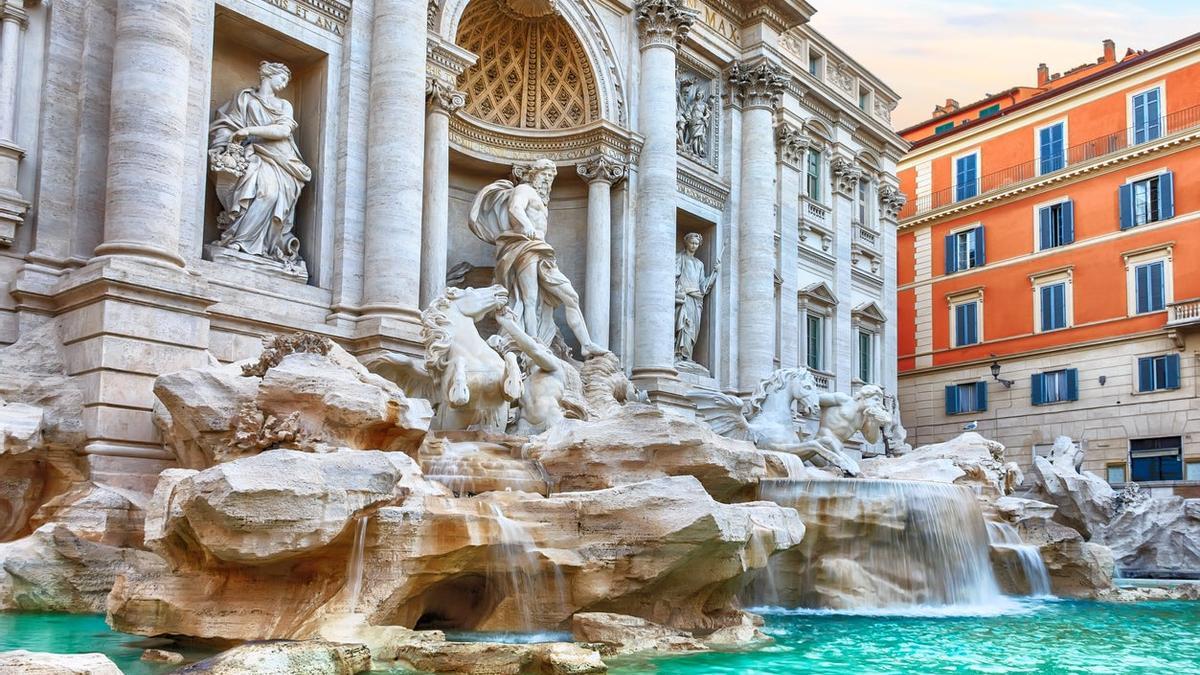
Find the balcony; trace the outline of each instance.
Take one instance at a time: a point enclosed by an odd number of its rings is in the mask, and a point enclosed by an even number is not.
[[[1161,117],[1156,125],[1142,128],[1143,133],[1147,127],[1152,131],[1149,138],[1135,143],[1135,127],[1121,129],[1067,148],[1060,166],[1056,170],[1043,172],[1035,159],[977,178],[972,195],[961,200],[956,199],[955,188],[948,188],[909,200],[900,213],[901,220],[951,206],[960,202],[967,202],[1012,188],[1023,183],[1039,181],[1061,174],[1084,164],[1119,154],[1136,146],[1149,144],[1169,136],[1180,134],[1200,128],[1200,106],[1195,106]],[[964,189],[964,193],[971,193],[971,189]]]
[[[854,227],[854,241],[872,250],[878,250],[878,244],[879,234],[866,226],[857,223]]]
[[[813,224],[825,230],[829,230],[830,209],[807,198],[804,198],[801,214],[801,220]]]
[[[1200,297],[1182,301],[1173,303],[1168,306],[1169,316],[1167,323],[1167,328],[1193,327],[1200,327]]]

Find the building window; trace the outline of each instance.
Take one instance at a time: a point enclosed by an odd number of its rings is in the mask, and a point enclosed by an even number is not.
[[[1043,405],[1078,400],[1078,376],[1077,369],[1072,368],[1033,374],[1031,385],[1031,397],[1033,405]]]
[[[1182,480],[1183,475],[1181,457],[1181,436],[1140,439],[1131,439],[1130,446],[1131,481],[1136,482]]]
[[[1055,330],[1064,328],[1068,326],[1067,308],[1067,286],[1065,282],[1050,283],[1038,287],[1040,328],[1042,332]]]
[[[1134,270],[1135,282],[1135,314],[1143,314],[1165,310],[1165,285],[1164,281],[1165,261],[1159,260],[1152,262],[1135,266]]]
[[[1192,481],[1200,481],[1200,461],[1187,461],[1185,465],[1185,480]]]
[[[1156,87],[1133,96],[1131,103],[1133,117],[1132,132],[1134,145],[1156,139],[1162,135],[1160,92],[1160,88]]]
[[[1118,484],[1126,482],[1126,468],[1125,464],[1111,464],[1106,466],[1106,479],[1109,484]]]
[[[987,387],[986,382],[976,382],[963,384],[948,385],[945,389],[945,411],[947,415],[951,415],[987,411]]]
[[[955,158],[955,175],[954,187],[955,201],[960,201],[974,197],[979,193],[978,166],[979,157],[978,152]]]
[[[866,180],[859,180],[857,190],[857,223],[861,225],[867,225],[868,194],[868,185]]]
[[[997,103],[984,108],[979,111],[978,116],[980,119],[990,117],[999,113],[1000,111],[1000,104]]]
[[[947,235],[946,240],[946,274],[982,266],[985,262],[985,239],[983,225]]]
[[[952,121],[937,125],[934,130],[935,135],[939,135],[952,130],[956,124]]]
[[[1066,165],[1065,134],[1065,122],[1058,122],[1038,130],[1038,160],[1039,174],[1045,174],[1060,170]]]
[[[1074,239],[1073,203],[1069,200],[1041,207],[1038,210],[1039,250],[1044,250],[1072,243]]]
[[[980,310],[980,303],[977,299],[952,305],[954,345],[956,347],[962,347],[976,344],[980,342],[981,331],[979,326]]]
[[[866,111],[869,109],[870,101],[870,91],[860,86],[858,96],[858,106],[861,110]]]
[[[809,198],[814,201],[819,201],[821,198],[820,189],[821,167],[821,157],[820,152],[814,149],[810,149],[807,154],[806,171],[806,193]]]
[[[1173,175],[1170,171],[1158,175],[1128,183],[1119,187],[1120,217],[1121,230],[1174,217],[1173,188]]]
[[[874,334],[862,330],[857,331],[858,341],[858,379],[865,383],[870,383],[875,381],[874,370]]]
[[[811,75],[819,78],[820,76],[822,62],[822,58],[820,54],[810,51],[808,62],[808,70]]]
[[[1138,358],[1138,392],[1144,392],[1175,389],[1180,388],[1180,358],[1178,354],[1161,355]]]
[[[825,330],[826,320],[824,316],[816,314],[806,314],[806,363],[808,368],[820,371],[825,371]]]

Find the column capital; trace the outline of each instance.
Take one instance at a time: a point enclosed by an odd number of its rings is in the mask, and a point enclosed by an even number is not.
[[[576,165],[576,170],[579,176],[589,184],[598,181],[606,182],[610,185],[614,184],[623,178],[626,172],[626,164],[602,155],[593,159],[582,162]]]
[[[454,113],[465,105],[465,92],[451,88],[435,77],[427,76],[426,81],[426,93],[427,109],[431,112],[442,112],[449,115]]]
[[[783,74],[783,67],[766,60],[762,60],[752,65],[737,61],[732,64],[730,71],[731,94],[746,108],[767,108],[773,111],[781,107],[783,94],[788,80]]]
[[[779,159],[787,164],[798,167],[803,161],[805,151],[813,145],[812,139],[801,128],[786,122],[776,125],[776,141]]]
[[[853,196],[857,188],[859,182],[863,177],[863,172],[854,159],[839,154],[832,157],[830,163],[831,173],[834,179],[834,190],[848,196]]]
[[[879,187],[878,194],[882,217],[896,222],[900,212],[908,202],[907,196],[900,189],[893,185],[889,184],[884,184]]]
[[[0,21],[16,21],[23,29],[27,24],[28,16],[24,8],[24,3],[20,0],[0,0]]]
[[[683,0],[640,0],[636,6],[636,20],[638,28],[640,46],[643,50],[652,47],[665,47],[674,51],[685,41],[698,16],[698,11],[688,8]]]

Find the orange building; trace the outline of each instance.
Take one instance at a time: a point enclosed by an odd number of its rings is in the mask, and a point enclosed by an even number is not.
[[[950,99],[928,120],[900,132],[913,146],[899,165],[899,181],[909,201],[901,215],[897,247],[899,388],[904,420],[914,444],[941,441],[971,427],[1006,444],[1008,456],[1028,471],[1035,453],[1046,452],[1057,436],[1066,436],[1085,447],[1085,466],[1117,484],[1132,481],[1158,488],[1200,492],[1200,410],[1196,381],[1200,328],[1200,33],[1151,51],[1128,51],[1119,59],[1110,40],[1097,61],[1053,76],[1042,63],[1035,87],[1016,87],[963,107]]]

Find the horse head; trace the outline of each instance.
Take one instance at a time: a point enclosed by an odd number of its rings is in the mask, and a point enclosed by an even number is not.
[[[446,294],[456,310],[474,321],[478,321],[488,314],[504,307],[508,302],[508,292],[502,285],[494,285],[482,288],[476,288],[454,289],[454,295]]]

